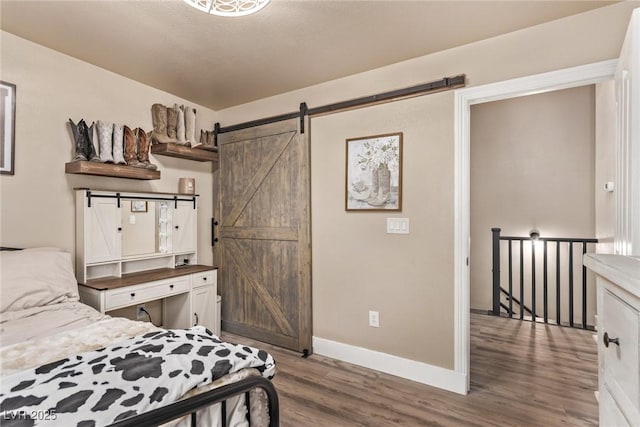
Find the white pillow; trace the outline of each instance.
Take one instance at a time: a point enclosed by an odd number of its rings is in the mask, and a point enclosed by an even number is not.
[[[38,248],[20,251],[0,251],[0,313],[7,311],[16,311],[29,308],[79,300],[77,282],[74,274],[71,255],[54,248]]]

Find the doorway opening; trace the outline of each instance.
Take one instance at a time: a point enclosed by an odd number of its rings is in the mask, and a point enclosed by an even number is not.
[[[592,274],[588,274],[581,261],[583,252],[595,252],[596,220],[595,186],[597,165],[596,144],[605,142],[596,138],[596,91],[601,89],[594,84],[481,104],[471,105],[470,186],[471,237],[470,278],[471,310],[510,318],[593,329],[595,309],[595,281]],[[607,148],[613,153],[614,133],[607,138]],[[608,207],[613,211],[613,195],[609,193]],[[607,237],[612,237],[612,223]]]
[[[602,82],[613,78],[617,61],[612,60],[598,63],[470,88],[457,90],[455,97],[455,142],[455,210],[454,289],[455,311],[455,371],[464,375],[466,379],[466,390],[460,390],[464,394],[468,393],[470,382],[470,271],[469,265],[470,247],[470,133],[471,105],[576,87]]]

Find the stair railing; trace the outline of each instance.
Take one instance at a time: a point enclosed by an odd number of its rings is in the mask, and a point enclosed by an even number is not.
[[[599,240],[594,238],[558,238],[540,237],[536,234],[525,237],[501,236],[501,228],[492,228],[492,273],[493,277],[492,302],[491,314],[501,316],[501,307],[509,317],[514,317],[514,303],[518,305],[519,320],[525,320],[524,316],[525,312],[529,313],[533,321],[539,321],[537,303],[538,281],[536,277],[536,252],[535,242],[540,241],[543,247],[542,300],[542,320],[547,324],[554,313],[549,313],[549,258],[548,254],[550,246],[555,248],[555,324],[586,329],[593,329],[593,325],[588,325],[587,318],[587,269],[582,265],[581,272],[581,323],[577,325],[574,319],[574,247],[578,247],[583,256],[587,251],[590,244],[592,249]],[[531,290],[530,307],[525,305],[525,265],[524,254],[525,242],[530,242],[531,254],[530,266],[531,276]],[[506,289],[501,286],[501,241],[507,241],[508,284]],[[513,252],[515,241],[519,254],[519,299],[514,296]],[[563,257],[561,257],[561,244],[568,244],[568,257],[567,264],[568,276],[566,292],[563,292],[561,274]],[[563,322],[561,299],[564,293],[568,299],[568,317],[567,322]],[[501,301],[502,294],[506,295],[507,304]]]

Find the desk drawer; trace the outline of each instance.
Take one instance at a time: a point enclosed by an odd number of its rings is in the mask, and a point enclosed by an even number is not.
[[[107,291],[105,301],[105,312],[117,308],[135,305],[148,301],[162,298],[190,291],[189,277],[172,280],[166,280]]]
[[[217,282],[217,270],[212,270],[204,272],[198,273],[193,274],[193,280],[192,285],[194,288],[202,286],[216,284]]]
[[[604,364],[603,380],[613,393],[613,398],[619,401],[618,390],[624,394],[636,412],[640,409],[639,334],[639,326],[640,316],[638,311],[609,291],[605,291],[603,295],[603,307],[600,319],[602,323],[599,334],[600,338],[600,350],[603,354]],[[619,339],[619,345],[610,342],[607,348],[604,343],[604,336],[605,332],[610,339]]]

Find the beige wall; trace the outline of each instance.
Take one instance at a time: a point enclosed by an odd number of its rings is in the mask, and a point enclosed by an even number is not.
[[[311,120],[312,155],[313,324],[315,336],[453,369],[453,336],[454,140],[453,91]],[[466,72],[469,86],[476,85],[614,58],[618,55],[632,8],[639,5],[635,2],[620,4],[453,49],[221,111],[218,115],[223,126],[296,110],[300,102],[307,102],[311,108],[330,103],[422,83]],[[385,235],[384,214],[357,214],[344,212],[344,138],[371,135],[382,131],[403,131],[405,149],[403,211],[399,216],[410,217],[412,233],[406,237]],[[380,328],[375,330],[366,326],[368,309],[380,310]]]
[[[450,94],[440,93],[429,96],[316,118],[311,122],[312,228],[314,336],[358,346],[451,368],[452,364],[448,355],[419,340],[415,342],[415,337],[438,336],[438,345],[449,349],[453,344],[453,313],[451,309],[453,269],[441,267],[450,264],[453,251],[453,194],[445,183],[453,181],[453,152],[448,145],[453,136],[453,128],[446,125],[448,116],[454,108]],[[364,213],[344,211],[345,163],[345,138],[403,131],[403,212]],[[385,234],[387,217],[408,217],[410,221],[410,235]],[[380,328],[368,327],[368,310],[380,312]]]
[[[15,172],[14,176],[0,175],[0,244],[7,246],[29,247],[42,245],[59,247],[75,253],[75,207],[73,187],[84,187],[115,190],[177,192],[179,177],[194,177],[196,181],[196,192],[200,194],[198,249],[201,263],[210,264],[212,259],[209,234],[210,220],[212,213],[212,164],[153,155],[150,160],[161,169],[162,180],[149,181],[65,174],[63,164],[71,160],[73,152],[72,138],[67,122],[70,117],[76,122],[82,118],[89,122],[103,120],[152,130],[150,107],[155,102],[171,105],[175,102],[194,106],[197,110],[197,128],[204,127],[211,128],[216,120],[215,112],[171,95],[1,31],[0,38],[2,44],[0,78],[17,85]]]
[[[502,228],[502,235],[515,236],[528,236],[531,230],[537,229],[542,237],[578,237],[593,238],[595,233],[594,173],[595,128],[594,85],[581,87],[495,102],[472,105],[471,110],[471,262],[470,272],[471,308],[487,310],[492,308],[492,256],[491,227]],[[526,256],[527,286],[530,275],[530,256]],[[595,289],[591,288],[589,300],[595,304]],[[525,292],[525,303],[530,306],[530,292]],[[542,292],[538,292],[538,303],[542,305]],[[501,271],[508,275],[506,265]],[[549,301],[556,301],[553,293]],[[554,263],[550,268],[555,271]]]
[[[605,253],[613,253],[614,219],[614,192],[607,192],[604,188],[606,183],[615,181],[615,130],[616,116],[615,93],[615,82],[613,81],[605,82],[596,85],[595,96],[596,125],[595,178],[595,236],[599,239],[598,252]]]

